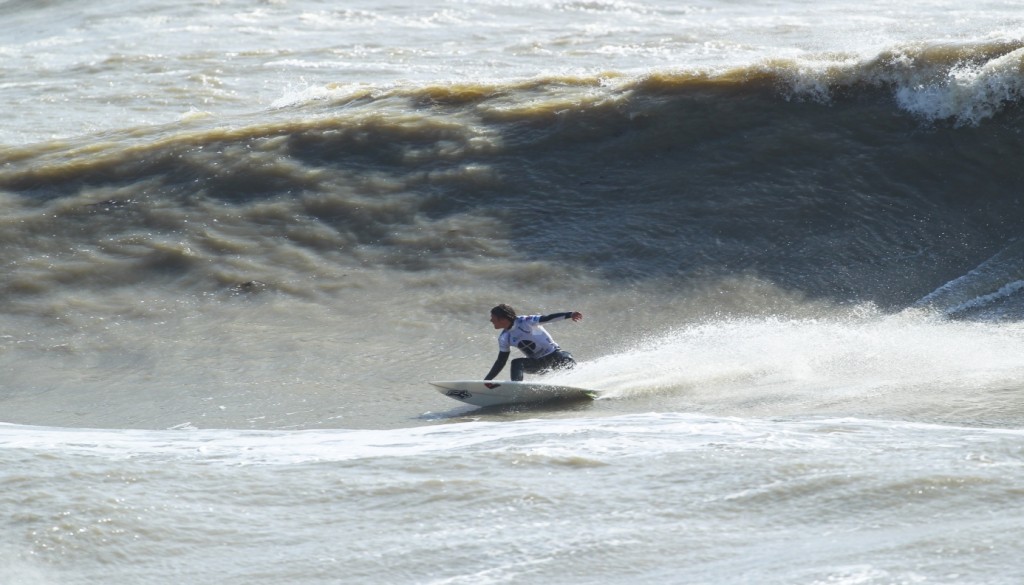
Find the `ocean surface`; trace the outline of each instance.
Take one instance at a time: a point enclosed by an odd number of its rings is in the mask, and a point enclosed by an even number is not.
[[[1024,36],[1024,14],[1018,1],[777,1],[473,0],[0,1],[0,436],[0,585],[614,584],[1015,585],[1024,582]],[[582,311],[583,322],[553,322],[548,329],[580,365],[545,379],[598,391],[597,401],[478,410],[437,393],[428,381],[483,378],[498,352],[488,309],[504,301],[523,314]]]

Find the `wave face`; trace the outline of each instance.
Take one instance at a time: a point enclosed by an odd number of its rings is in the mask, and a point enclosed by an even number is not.
[[[794,294],[840,302],[873,302],[888,308],[906,307],[1000,252],[1019,236],[1021,170],[1009,153],[1021,150],[1020,63],[1024,48],[999,44],[886,53],[866,62],[808,73],[787,62],[733,70],[719,75],[666,73],[641,76],[555,77],[513,83],[398,86],[387,90],[343,91],[227,122],[208,119],[9,149],[0,179],[7,211],[3,239],[10,277],[0,289],[7,302],[17,304],[22,295],[57,290],[68,282],[97,291],[168,274],[189,293],[252,280],[280,283],[297,253],[315,266],[376,266],[402,271],[442,270],[479,262],[542,261],[623,283],[665,278],[681,285],[738,276],[760,279]],[[1009,284],[994,281],[981,287],[979,297]],[[311,288],[334,288],[329,277]]]
[[[481,377],[493,359],[493,340],[483,314],[492,305],[508,301],[525,313],[579,308],[589,316],[586,327],[559,330],[557,340],[594,368],[580,370],[578,383],[633,397],[636,380],[662,380],[639,396],[670,392],[665,408],[696,408],[728,416],[765,412],[733,398],[770,384],[798,397],[770,403],[770,409],[807,415],[871,415],[971,423],[1010,419],[998,398],[1016,373],[1012,356],[1024,307],[1024,267],[1020,258],[1021,168],[1010,154],[1021,150],[1020,43],[997,42],[888,49],[869,58],[809,67],[802,60],[780,59],[725,70],[551,75],[532,79],[328,87],[246,115],[210,115],[5,148],[0,175],[4,321],[3,350],[11,365],[10,423],[165,428],[187,425],[266,428],[399,426],[437,420],[395,415],[396,394],[420,414],[431,409],[414,381]],[[853,345],[835,360],[866,365],[867,369],[812,368],[809,387],[802,373],[834,336]],[[945,371],[926,409],[916,408],[918,381]],[[927,357],[890,339],[929,347],[932,336],[950,336]],[[955,388],[981,385],[967,407],[949,400]],[[983,334],[941,323],[945,318],[985,323]],[[853,399],[829,400],[822,387],[856,388]],[[634,352],[644,347],[668,347],[654,365]],[[993,358],[957,350],[964,342],[994,349]],[[708,355],[701,344],[704,328],[722,332]],[[61,387],[58,410],[37,397]],[[697,406],[686,398],[697,386],[711,390]],[[875,399],[880,388],[899,387],[900,398]],[[779,338],[790,323],[806,334]],[[905,311],[910,321],[882,319]]]
[[[265,428],[399,426],[438,420],[396,415],[391,401],[401,395],[417,414],[432,409],[414,381],[482,377],[494,355],[486,309],[508,301],[525,313],[579,308],[589,316],[585,327],[560,328],[555,338],[587,363],[574,382],[625,397],[670,395],[660,405],[732,415],[767,414],[739,397],[771,386],[790,398],[767,402],[768,411],[831,416],[879,416],[965,423],[1017,420],[998,399],[1016,373],[1014,353],[1024,304],[1020,242],[1022,169],[1008,153],[1021,151],[1021,108],[1013,94],[989,91],[1000,82],[1010,88],[1020,75],[1003,66],[1021,50],[1009,44],[981,44],[885,55],[844,67],[810,71],[785,61],[712,75],[697,73],[549,77],[504,83],[414,84],[331,92],[246,116],[208,117],[8,148],[0,175],[6,336],[1,341],[11,368],[10,423],[165,428],[186,425]],[[957,116],[935,116],[905,107],[907,90],[941,101],[939,88],[961,107]],[[969,68],[990,74],[971,100],[952,88]],[[990,324],[982,333],[940,323],[944,317]],[[950,399],[960,386],[979,384],[967,406]],[[846,344],[834,360],[860,366],[832,368],[828,338]],[[56,410],[36,398],[54,388],[65,388]],[[838,400],[821,388],[856,388]],[[935,381],[926,400],[919,391],[922,379]],[[988,358],[961,347],[990,347]],[[882,316],[902,312],[912,316],[887,322]],[[705,331],[718,331],[707,353]],[[635,380],[660,381],[638,391]],[[877,397],[892,386],[900,397]]]

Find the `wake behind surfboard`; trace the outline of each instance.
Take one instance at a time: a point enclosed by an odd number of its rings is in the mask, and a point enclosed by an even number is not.
[[[477,380],[473,381],[451,381],[429,382],[441,393],[451,398],[470,404],[483,407],[518,404],[539,403],[554,401],[591,400],[596,398],[597,393],[591,390],[572,387],[532,382],[493,381],[487,382]]]

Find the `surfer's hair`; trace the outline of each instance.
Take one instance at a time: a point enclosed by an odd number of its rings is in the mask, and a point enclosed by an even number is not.
[[[506,319],[514,322],[517,316],[515,311],[509,304],[502,304],[498,305],[491,309],[491,315]]]

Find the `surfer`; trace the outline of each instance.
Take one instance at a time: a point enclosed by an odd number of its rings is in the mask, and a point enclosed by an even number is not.
[[[516,347],[524,353],[526,357],[512,360],[511,367],[511,381],[522,381],[524,372],[531,374],[554,369],[568,369],[574,367],[576,362],[570,353],[561,349],[541,324],[556,320],[570,320],[577,322],[583,319],[582,313],[575,311],[542,315],[517,316],[515,310],[507,304],[501,304],[491,309],[490,320],[495,329],[502,330],[498,337],[499,353],[491,369],[484,379],[492,380],[501,372],[508,360],[511,347]]]

